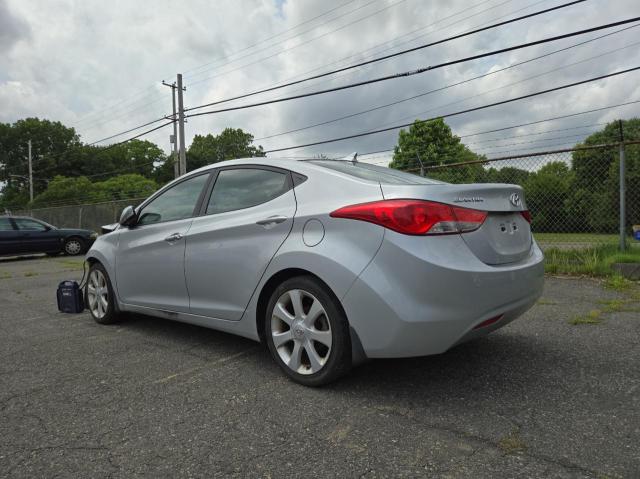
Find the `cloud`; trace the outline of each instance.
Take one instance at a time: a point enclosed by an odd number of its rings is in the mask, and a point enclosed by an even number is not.
[[[6,0],[0,0],[0,59],[4,58],[18,42],[26,40],[30,37],[31,32],[28,24],[22,18],[18,17],[11,12],[7,4]]]
[[[98,139],[167,114],[171,108],[170,90],[160,84],[160,80],[174,81],[176,72],[184,72],[186,106],[193,106],[319,72],[430,41],[551,6],[559,2],[515,0],[424,2],[417,0],[288,1],[248,0],[193,0],[179,7],[167,0],[95,2],[29,2],[0,0],[0,43],[8,53],[0,54],[0,121],[13,121],[28,116],[47,117],[75,127],[86,142]],[[638,27],[482,78],[393,106],[318,127],[261,141],[266,150],[341,136],[493,102],[640,64],[640,49],[631,45],[638,40]],[[240,127],[260,137],[321,122],[429,91],[492,71],[602,35],[607,31],[559,41],[405,78],[296,101],[190,119],[186,127],[189,143],[194,134],[216,133],[225,127]],[[613,10],[608,0],[592,0],[572,7],[327,78],[252,98],[227,103],[233,105],[338,85],[425,66],[460,57],[640,15],[638,0],[619,0]],[[640,98],[638,72],[446,120],[459,135],[552,117]],[[579,126],[639,114],[640,108],[636,105],[487,135],[486,139]],[[288,155],[374,151],[394,146],[397,131],[337,143],[282,153]],[[148,136],[168,151],[169,128]]]

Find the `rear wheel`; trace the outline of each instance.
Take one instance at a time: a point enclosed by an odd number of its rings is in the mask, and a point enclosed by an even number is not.
[[[73,237],[67,239],[64,244],[64,250],[67,255],[77,255],[81,254],[84,250],[84,242],[79,238]]]
[[[274,291],[269,302],[265,319],[265,329],[268,346],[273,358],[289,377],[299,383],[309,386],[321,386],[337,379],[348,372],[351,367],[351,345],[347,320],[337,300],[322,283],[310,276],[301,276],[287,280]]]
[[[94,263],[90,268],[85,290],[86,306],[94,320],[101,324],[110,324],[116,322],[118,318],[115,307],[113,290],[107,273],[101,263]]]

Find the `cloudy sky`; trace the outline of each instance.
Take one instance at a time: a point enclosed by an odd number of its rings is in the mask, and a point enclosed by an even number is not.
[[[185,107],[191,107],[426,43],[489,24],[565,3],[561,0],[245,0],[135,1],[55,0],[47,2],[0,0],[0,122],[35,116],[60,121],[75,128],[87,143],[161,117],[171,112],[171,93],[160,80],[173,81],[177,72],[184,73]],[[640,65],[640,27],[628,25],[393,80],[316,97],[190,119],[186,126],[187,146],[195,134],[217,133],[226,127],[239,127],[253,134],[267,150],[332,138],[449,113]],[[447,119],[453,129],[472,149],[490,156],[569,146],[613,119],[640,116],[640,103],[484,135],[465,135],[640,99],[640,71],[620,76],[542,96]],[[410,70],[513,45],[639,16],[640,4],[637,0],[589,0],[571,7],[323,79],[231,103],[235,105],[315,90]],[[397,131],[319,146],[282,152],[282,156],[378,151],[394,146],[397,136]],[[369,113],[293,133],[274,135],[341,117],[440,88],[623,29],[628,29],[485,77]],[[169,128],[149,134],[148,138],[168,150]],[[386,158],[372,155],[370,162],[384,162]]]

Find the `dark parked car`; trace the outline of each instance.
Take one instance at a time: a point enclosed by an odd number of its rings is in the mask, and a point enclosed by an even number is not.
[[[76,229],[59,229],[42,221],[28,217],[6,216],[0,216],[0,255],[16,255],[34,253],[45,253],[53,255],[63,252],[69,255],[84,254],[97,238],[97,233],[88,230]]]

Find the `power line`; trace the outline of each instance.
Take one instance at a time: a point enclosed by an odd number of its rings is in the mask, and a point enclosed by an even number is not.
[[[423,120],[416,120],[416,122],[421,123],[433,120],[437,118],[445,118],[455,116],[509,103],[576,86],[616,76],[634,71],[639,70],[640,66],[608,74],[595,77],[589,79],[571,83],[548,89],[489,104],[454,112]],[[269,153],[294,149],[336,142],[390,131],[410,126],[415,123],[404,123],[406,124],[397,125],[390,127],[336,138],[298,145],[275,149],[267,150],[264,153]]]
[[[195,81],[189,82],[192,86],[217,77],[229,74],[255,64],[260,63],[268,59],[278,56],[283,53],[290,51],[329,35],[358,23],[367,19],[406,1],[407,0],[398,0],[396,2],[366,16],[351,22],[338,28],[293,46],[285,49],[273,54],[255,61],[245,64],[233,69]]]
[[[187,74],[211,65],[219,61],[246,51],[254,47],[262,44],[285,34],[298,28],[303,25],[310,23],[317,19],[327,15],[348,5],[355,2],[357,0],[351,0],[300,23],[269,37],[260,40],[250,45],[212,61],[200,65],[183,72]],[[296,34],[297,37],[314,29],[324,25],[329,22],[325,22],[312,28],[312,29]],[[330,21],[336,20],[336,19],[353,12],[353,10],[331,20]],[[375,0],[360,7],[362,8],[376,1]],[[290,39],[295,37],[285,39],[285,41]]]
[[[430,24],[376,45],[352,54],[335,61],[326,64],[289,77],[279,82],[272,84],[272,86],[276,86],[294,79],[322,69],[329,66],[339,64],[345,61],[359,56],[367,52],[374,50],[424,29],[431,27],[447,19],[469,11],[488,2],[490,0],[484,0],[482,2],[472,5],[438,20]],[[462,18],[453,22],[415,37],[415,38],[381,50],[376,53],[382,53],[398,47],[398,46],[413,42],[421,37],[430,35],[434,33],[448,28],[463,21],[481,14],[510,2],[514,0],[505,0],[503,2]],[[522,8],[498,17],[488,22],[475,26],[480,26],[529,8],[538,4],[549,0],[541,0]],[[308,89],[306,88],[302,88],[291,91],[293,92]],[[370,54],[367,58],[374,58]],[[351,72],[346,75],[350,75],[356,72]]]
[[[634,42],[634,43],[590,57],[575,62],[563,64],[559,67],[513,82],[481,92],[459,100],[451,102],[414,114],[397,118],[388,124],[392,124],[398,121],[402,121],[425,115],[439,109],[466,102],[472,99],[484,96],[490,93],[530,81],[549,74],[602,57],[633,46],[640,44],[640,42]],[[636,24],[629,28],[640,26],[640,24]]]
[[[436,69],[491,56],[498,54],[542,44],[567,38],[638,21],[640,17],[635,17],[630,19],[590,28],[552,37],[542,39],[492,51],[446,62],[435,65],[377,78],[322,90],[296,95],[249,104],[241,105],[233,107],[190,114],[186,117],[194,117],[244,109],[319,95],[366,85],[389,80],[421,74]]]
[[[574,0],[574,1],[550,8],[542,10],[501,22],[448,37],[447,38],[421,45],[383,56],[319,74],[273,87],[260,90],[201,105],[187,109],[186,111],[190,111],[206,107],[263,93],[283,88],[311,80],[333,75],[337,73],[377,62],[409,53],[454,40],[509,24],[571,6],[586,1],[584,0]]]
[[[492,71],[441,87],[388,103],[380,105],[347,115],[302,127],[273,134],[256,139],[253,141],[259,141],[314,128],[375,111],[448,89],[502,72],[537,60],[551,56],[618,33],[640,26],[640,24],[636,24],[619,30],[584,41],[535,57]],[[632,45],[630,45],[616,49],[606,53],[607,54],[617,51],[623,48],[627,48]],[[572,64],[564,65],[559,68],[566,68],[581,62],[577,62]],[[467,98],[462,101],[493,91],[489,91]],[[589,58],[588,60],[598,58],[600,55]],[[539,75],[520,81],[522,82],[541,75]],[[555,69],[545,73],[546,74],[555,71]],[[520,82],[516,82],[506,86],[510,86]]]
[[[325,33],[288,48],[286,48],[278,52],[268,56],[237,67],[230,70],[191,82],[191,84],[197,84],[219,76],[225,75],[263,61],[309,43],[371,17],[407,0],[399,0],[397,2],[351,22],[334,30]],[[262,52],[308,33],[317,28],[328,24],[357,11],[361,10],[378,1],[379,0],[372,0],[344,13],[326,21],[321,24],[255,51],[220,64],[215,66],[214,68],[224,67],[225,66],[256,54]],[[200,75],[206,72],[209,68],[194,74],[190,78]]]

